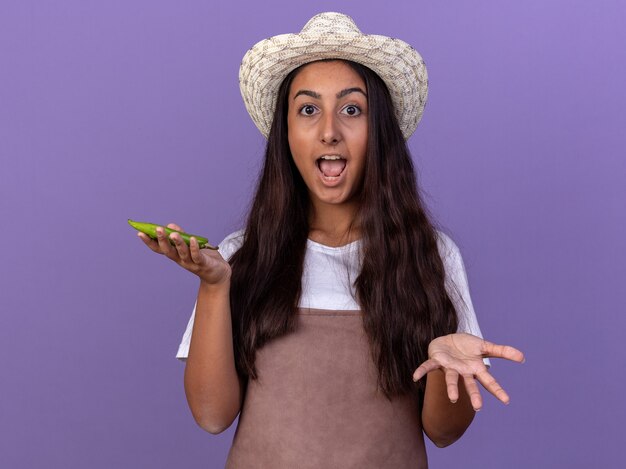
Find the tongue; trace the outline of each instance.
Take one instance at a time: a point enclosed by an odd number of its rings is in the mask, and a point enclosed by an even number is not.
[[[331,177],[335,177],[340,175],[346,165],[346,160],[341,159],[337,160],[326,160],[322,159],[320,162],[319,167],[322,172],[325,176]]]

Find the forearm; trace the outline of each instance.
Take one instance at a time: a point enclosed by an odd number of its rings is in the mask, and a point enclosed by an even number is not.
[[[231,317],[229,298],[230,282],[227,281],[219,285],[209,285],[201,282],[198,295],[191,343],[185,370],[184,383],[188,404],[197,423],[204,429],[212,433],[218,433],[224,430],[233,422],[240,410],[243,392],[242,385],[236,372],[233,347]]]
[[[464,388],[463,378],[459,376],[459,397],[456,403],[452,403],[448,397],[444,372],[440,369],[427,373],[425,392],[422,413],[422,423],[424,431],[431,441],[438,447],[448,446],[461,437],[472,421],[475,413],[468,395]]]

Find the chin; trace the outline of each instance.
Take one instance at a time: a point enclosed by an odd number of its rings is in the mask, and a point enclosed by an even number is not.
[[[328,204],[337,205],[345,204],[353,202],[356,197],[348,195],[343,192],[339,194],[315,194],[315,199],[320,202]]]

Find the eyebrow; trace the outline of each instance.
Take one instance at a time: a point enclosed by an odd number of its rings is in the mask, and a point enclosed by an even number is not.
[[[354,92],[358,92],[362,94],[367,98],[367,94],[361,88],[357,87],[348,88],[343,90],[336,94],[336,98],[339,99],[344,97],[349,94]],[[309,90],[299,90],[295,95],[293,99],[295,100],[298,96],[302,95],[306,95],[316,99],[321,99],[321,95],[319,93]]]

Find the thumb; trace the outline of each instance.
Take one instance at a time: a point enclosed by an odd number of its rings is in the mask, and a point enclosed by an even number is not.
[[[173,229],[179,231],[184,231],[181,227],[174,223],[171,223],[167,225],[167,228]]]

